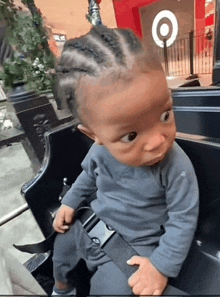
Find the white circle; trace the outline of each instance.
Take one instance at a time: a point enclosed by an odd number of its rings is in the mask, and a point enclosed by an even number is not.
[[[165,24],[162,24],[160,28],[160,32],[162,36],[166,36],[169,32],[169,26],[168,25],[164,23]]]
[[[172,45],[176,38],[178,33],[178,24],[177,20],[175,16],[171,11],[167,10],[163,10],[158,13],[154,19],[152,26],[152,35],[154,40],[156,44],[162,48],[164,47],[164,45],[163,40],[160,40],[157,34],[157,28],[159,21],[163,18],[167,18],[171,21],[173,28],[173,32],[169,39],[167,41],[167,46],[168,48],[171,44]]]

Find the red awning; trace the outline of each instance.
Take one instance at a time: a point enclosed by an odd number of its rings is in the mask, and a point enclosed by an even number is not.
[[[214,14],[211,15],[205,19],[205,26],[208,27],[206,26],[210,26],[214,25]]]

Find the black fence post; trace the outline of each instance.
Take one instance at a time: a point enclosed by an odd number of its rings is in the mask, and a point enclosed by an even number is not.
[[[220,0],[216,0],[215,7],[216,5],[215,14],[215,30],[214,47],[213,58],[213,62],[212,83],[214,85],[220,85]]]
[[[194,32],[192,29],[189,33],[189,52],[190,68],[190,76],[185,79],[191,79],[198,78],[198,75],[196,74],[194,74],[194,62],[193,64],[194,60]]]
[[[9,58],[10,60],[13,57],[14,53],[14,51],[11,45],[6,41],[6,36],[5,38],[6,32],[6,25],[2,22],[0,22],[0,65],[2,66],[4,64],[5,60]]]
[[[164,39],[163,41],[164,47],[163,46],[164,52],[163,50],[164,54],[165,69],[166,76],[169,76],[169,71],[168,58],[167,45],[166,41],[168,40]]]

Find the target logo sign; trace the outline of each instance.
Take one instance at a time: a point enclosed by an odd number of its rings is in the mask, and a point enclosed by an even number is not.
[[[167,41],[167,47],[171,46],[174,42],[175,41],[178,34],[178,24],[176,16],[170,11],[168,10],[164,10],[159,12],[156,16],[153,21],[152,28],[152,36],[155,42],[159,47],[163,48],[164,44],[163,45],[163,40],[166,39]]]

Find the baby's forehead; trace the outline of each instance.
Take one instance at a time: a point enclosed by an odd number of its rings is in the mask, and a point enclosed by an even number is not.
[[[131,72],[118,70],[119,71],[107,71],[101,75],[97,76],[86,76],[80,80],[80,87],[81,87],[87,91],[90,92],[91,90],[95,90],[95,92],[98,96],[98,94],[104,92],[108,92],[108,90],[114,88],[114,90],[117,90],[118,88],[122,88],[126,86],[134,80],[137,75]]]
[[[113,83],[102,85],[91,86],[90,97],[86,98],[82,107],[82,113],[84,114],[84,118],[89,117],[91,121],[98,121],[98,118],[102,120],[107,116],[111,120],[118,122],[122,119],[128,119],[131,121],[135,121],[138,116],[142,116],[144,113],[148,113],[150,117],[162,106],[170,105],[169,96],[166,80],[163,74],[153,73],[148,73],[136,77],[129,82],[117,81]],[[117,114],[118,120],[115,118]]]
[[[164,81],[166,81],[166,78],[163,72],[154,71],[156,72],[140,73],[136,74],[130,73],[132,74],[116,74],[113,76],[109,76],[97,78],[90,78],[86,83],[85,87],[87,95],[87,100],[93,99],[97,98],[98,100],[104,98],[109,95],[115,92],[116,95],[128,90],[136,90],[138,95],[138,89],[139,85],[138,84],[142,82],[147,85],[149,80],[151,85],[154,84],[157,88],[153,89],[156,92],[164,87]],[[167,85],[165,87],[167,90]]]
[[[144,73],[134,67],[131,71],[116,71],[107,73],[104,75],[96,77],[86,77],[81,80],[79,89],[83,92],[83,97],[85,97],[88,101],[96,99],[98,101],[113,93],[120,93],[124,89],[133,88],[136,82],[139,78],[145,76],[147,80],[149,77],[153,81],[159,82],[160,79],[166,79],[165,74],[161,71],[153,71]],[[160,85],[157,86],[160,88]]]
[[[90,112],[98,105],[102,103],[105,99],[110,97],[114,93],[116,97],[118,92],[126,88],[131,84],[134,78],[133,76],[126,76],[126,78],[121,76],[119,78],[114,75],[108,75],[100,77],[88,77],[81,80],[79,86],[77,94],[78,101],[80,102],[80,109],[87,109],[86,115],[88,113],[88,109],[91,109]]]

